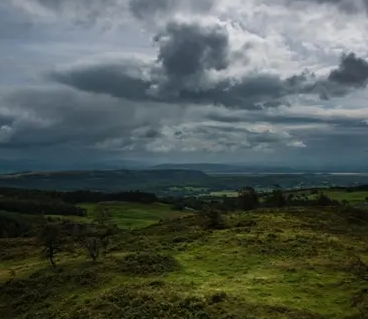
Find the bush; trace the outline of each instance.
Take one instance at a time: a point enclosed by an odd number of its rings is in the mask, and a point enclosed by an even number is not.
[[[359,208],[348,205],[343,205],[345,206],[340,207],[339,212],[343,217],[347,218],[349,222],[354,223],[368,222],[368,212],[364,209]]]
[[[204,227],[208,229],[223,229],[225,225],[223,220],[221,211],[218,209],[208,206],[203,209],[202,214],[205,220],[204,223]]]

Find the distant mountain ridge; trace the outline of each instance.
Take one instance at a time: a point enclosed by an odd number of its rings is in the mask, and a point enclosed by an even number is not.
[[[223,173],[294,173],[333,173],[337,172],[346,173],[354,172],[359,173],[368,173],[368,166],[353,167],[334,165],[317,167],[297,166],[294,167],[278,165],[271,165],[253,164],[255,165],[236,163],[225,163],[221,164],[213,163],[170,163],[166,164],[161,164],[150,167],[153,169],[175,169],[194,170],[198,170],[208,174]]]

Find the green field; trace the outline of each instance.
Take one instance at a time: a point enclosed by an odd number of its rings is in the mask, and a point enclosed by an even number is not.
[[[359,191],[349,192],[341,190],[321,189],[323,190],[319,190],[322,192],[332,199],[340,201],[346,200],[353,204],[355,203],[359,203],[367,201],[366,198],[368,198],[368,192],[364,191]],[[311,194],[311,190],[307,190],[309,191],[303,191],[291,192],[294,194],[301,195],[305,195],[309,198],[311,198],[315,196],[316,195]]]
[[[86,209],[87,215],[86,217],[72,216],[48,216],[52,218],[56,218],[67,219],[78,222],[91,222],[93,218],[95,206],[99,206],[106,207],[112,216],[112,222],[122,229],[133,228],[141,228],[146,227],[159,221],[159,220],[176,218],[181,216],[185,216],[189,212],[184,212],[172,210],[170,206],[162,203],[144,204],[138,203],[116,202],[104,202],[106,203],[92,204],[81,204],[80,207]]]
[[[124,232],[114,237],[110,254],[95,264],[87,261],[83,251],[60,253],[56,261],[63,272],[54,272],[47,263],[39,258],[39,248],[32,239],[8,239],[0,240],[1,257],[0,262],[0,318],[77,319],[153,318],[170,319],[174,318],[193,319],[200,318],[271,319],[361,319],[368,309],[367,281],[368,277],[368,240],[368,217],[355,224],[348,213],[341,214],[337,209],[294,208],[276,209],[261,209],[249,212],[224,215],[225,230],[207,230],[202,227],[202,219],[195,214],[172,220],[173,212],[158,205],[107,204],[113,210],[115,221],[124,228],[128,224],[139,227],[146,223],[152,226]],[[163,216],[171,219],[151,225]],[[6,283],[12,276],[10,270],[15,270],[14,278]]]
[[[236,197],[238,196],[238,192],[237,191],[225,190],[223,191],[214,191],[210,193],[211,196],[220,197],[226,196],[229,197]]]

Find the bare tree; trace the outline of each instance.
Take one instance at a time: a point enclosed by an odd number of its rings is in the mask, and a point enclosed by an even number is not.
[[[54,259],[55,255],[61,250],[60,245],[60,229],[58,225],[54,223],[46,223],[41,230],[40,234],[39,235],[39,239],[42,245],[43,245],[42,256],[47,259],[48,259],[51,265],[55,268],[56,266]]]

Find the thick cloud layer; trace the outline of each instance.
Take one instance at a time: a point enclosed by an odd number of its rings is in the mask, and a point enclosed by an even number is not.
[[[317,77],[313,74],[303,73],[283,79],[278,76],[267,74],[249,74],[237,79],[229,77],[218,80],[211,78],[209,71],[214,70],[222,70],[230,63],[227,59],[228,54],[225,38],[216,38],[215,45],[212,41],[213,33],[204,34],[200,33],[196,35],[203,40],[196,46],[196,36],[192,41],[184,36],[174,37],[168,36],[159,53],[158,63],[146,64],[140,64],[136,61],[129,60],[115,64],[107,64],[99,63],[88,65],[78,65],[55,71],[51,74],[51,78],[58,82],[89,92],[108,94],[112,96],[134,100],[171,103],[218,104],[236,108],[256,109],[262,106],[273,107],[288,103],[285,98],[297,94],[306,94],[319,95],[321,99],[328,99],[335,96],[343,96],[353,90],[365,87],[368,79],[368,64],[364,59],[356,57],[353,53],[343,56],[339,65],[326,76]],[[191,48],[191,44],[194,49],[188,50],[183,48]]]
[[[280,75],[250,70],[242,74],[230,75],[238,65],[243,65],[248,63],[243,54],[252,49],[252,44],[243,43],[243,53],[236,50],[229,31],[229,26],[218,19],[168,18],[175,13],[188,14],[189,11],[203,14],[214,5],[215,1],[188,1],[190,2],[164,0],[149,2],[145,0],[130,0],[129,10],[140,20],[152,19],[159,22],[154,29],[154,44],[157,50],[156,61],[143,64],[135,60],[112,64],[104,63],[86,66],[84,65],[53,72],[51,78],[56,81],[88,92],[103,93],[113,96],[135,100],[171,103],[219,104],[230,107],[256,109],[262,106],[277,106],[288,103],[288,96],[298,94],[316,94],[325,100],[335,96],[342,96],[359,87],[364,87],[364,82],[356,84],[364,79],[365,61],[352,53],[344,56],[339,66],[328,74],[316,77],[312,72],[306,73],[302,70],[293,75],[284,77]],[[343,5],[342,1],[336,4]]]
[[[269,161],[277,159],[287,165],[308,159],[318,161],[333,159],[350,162],[349,153],[362,158],[363,150],[368,148],[367,140],[366,83],[368,75],[366,32],[368,24],[365,14],[366,1],[288,0],[156,0],[63,0],[12,0],[0,6],[0,157],[15,153],[21,156],[44,156],[48,153],[62,155],[92,154],[107,157],[117,154],[142,158],[161,158],[193,161],[220,160]],[[25,37],[21,28],[9,28],[24,25],[32,30]],[[1,8],[6,8],[6,20],[1,17]],[[25,83],[32,83],[33,87],[24,87]],[[265,156],[263,152],[272,152],[272,156]]]

